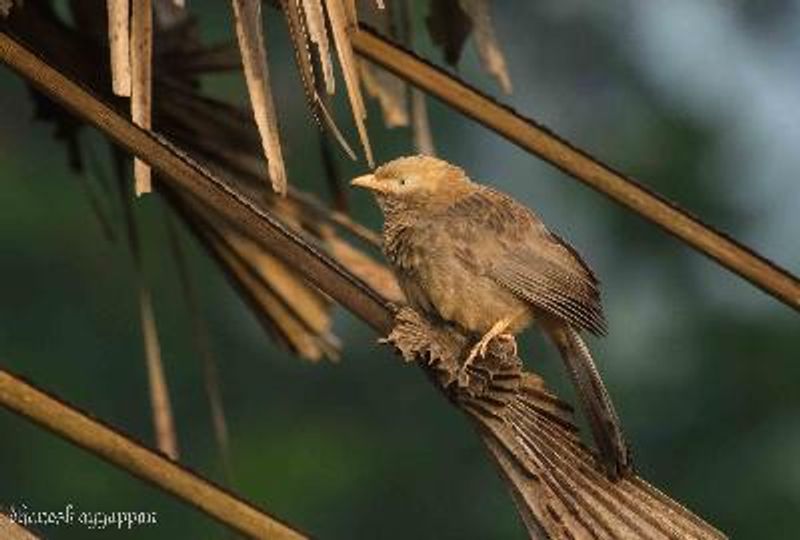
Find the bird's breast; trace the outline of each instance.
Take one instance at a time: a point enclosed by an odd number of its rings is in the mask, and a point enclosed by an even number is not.
[[[511,332],[519,331],[530,323],[531,317],[527,304],[482,273],[478,254],[470,254],[471,248],[462,241],[456,241],[448,228],[400,226],[384,230],[384,251],[411,306],[427,315],[445,320],[473,333],[486,333],[498,320],[513,314],[522,313]]]

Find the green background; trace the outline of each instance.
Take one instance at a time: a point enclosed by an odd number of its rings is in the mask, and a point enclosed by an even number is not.
[[[601,276],[610,335],[590,343],[625,424],[640,474],[735,538],[795,538],[800,532],[800,319],[793,311],[651,225],[432,99],[433,135],[440,154],[534,208],[554,230],[571,240]],[[503,100],[793,271],[800,271],[800,32],[800,4],[788,0],[753,2],[596,2],[494,2],[496,32],[506,54],[515,92]],[[417,369],[402,365],[364,324],[337,308],[335,327],[344,344],[341,363],[311,365],[290,357],[269,340],[214,267],[192,243],[189,258],[216,353],[231,432],[236,491],[281,518],[320,538],[517,538],[525,536],[508,495],[469,424],[436,393]],[[6,68],[0,69],[0,364],[150,445],[152,438],[133,269],[124,241],[107,242],[50,126],[32,119],[32,106],[23,83]],[[69,503],[88,511],[158,511],[158,526],[90,534],[78,527],[42,529],[46,538],[223,538],[227,533],[207,517],[15,416],[0,411],[0,504],[58,511]],[[176,416],[183,462],[218,481],[222,471],[213,442],[200,365],[191,344],[187,314],[167,242],[160,201],[150,196],[137,203],[164,358]],[[291,183],[324,194],[315,128],[305,111],[282,19],[267,9],[269,52]],[[519,343],[526,361],[569,401],[573,398],[554,352],[532,330]],[[385,130],[373,101],[369,129],[378,162],[412,152],[408,130]],[[209,41],[231,39],[230,14],[225,3],[188,2]],[[498,89],[480,68],[472,41],[468,43],[457,73],[491,94]],[[378,228],[379,212],[365,194],[352,194],[353,214]],[[212,90],[244,103],[241,80],[237,75],[210,81]],[[356,141],[340,83],[336,114],[351,140]],[[421,34],[422,54],[440,63],[441,56]],[[344,177],[366,170],[338,156]],[[103,148],[99,135],[86,131],[81,137],[99,153]],[[417,6],[417,27],[423,29],[424,7]]]

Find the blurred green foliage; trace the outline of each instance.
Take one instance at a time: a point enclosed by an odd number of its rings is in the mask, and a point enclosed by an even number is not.
[[[639,473],[735,538],[795,538],[800,532],[800,326],[797,314],[646,223],[436,102],[430,102],[434,135],[441,155],[529,204],[592,261],[603,281],[610,337],[592,343],[633,445]],[[798,2],[662,3],[570,1],[494,4],[498,36],[507,53],[516,94],[503,99],[796,272],[800,269],[799,218],[800,50]],[[504,538],[524,536],[509,496],[468,423],[444,402],[415,368],[402,365],[361,322],[339,312],[335,327],[345,343],[341,364],[306,365],[271,344],[210,262],[193,245],[189,258],[221,368],[224,395],[231,426],[236,490],[277,516],[321,538]],[[124,242],[107,243],[49,125],[34,121],[25,85],[7,70],[0,70],[0,357],[2,364],[148,444],[153,444],[132,267]],[[158,526],[91,533],[98,538],[222,538],[226,533],[204,516],[12,415],[0,411],[0,504],[57,510],[69,503],[88,511],[158,511]],[[221,479],[198,362],[191,344],[186,312],[167,244],[161,205],[155,196],[137,203],[169,383],[173,394],[183,461],[206,476]],[[282,21],[269,9],[269,48],[292,183],[323,194],[315,128],[307,119]],[[526,358],[564,397],[573,398],[554,354],[533,331],[520,344]],[[407,130],[386,131],[372,103],[370,131],[379,161],[412,151]],[[231,39],[230,16],[224,4],[188,2],[210,40]],[[458,73],[494,94],[469,44]],[[213,92],[244,101],[240,81],[232,77],[207,81]],[[381,219],[366,196],[353,194],[353,213],[377,228]],[[47,538],[87,538],[83,528],[43,530]],[[83,138],[99,153],[104,149],[99,135],[85,132]],[[422,35],[422,54],[438,61],[440,55]],[[340,159],[344,177],[365,168]],[[349,109],[338,95],[338,118],[345,119]],[[423,8],[417,10],[417,28],[423,28]]]

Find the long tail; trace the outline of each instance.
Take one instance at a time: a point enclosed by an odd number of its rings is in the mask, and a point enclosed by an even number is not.
[[[603,464],[610,478],[615,479],[632,470],[631,456],[615,409],[587,346],[577,331],[568,325],[550,332],[551,336],[560,352],[579,399],[583,413],[588,421],[593,437],[598,448],[600,460]]]

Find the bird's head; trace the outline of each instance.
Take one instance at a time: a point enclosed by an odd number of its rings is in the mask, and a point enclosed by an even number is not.
[[[472,183],[462,169],[443,160],[428,156],[419,155],[395,159],[377,168],[374,173],[361,176],[352,180],[351,185],[369,190],[373,193],[384,211],[391,209],[411,210],[412,209],[425,210],[447,205],[458,199],[460,195],[471,189]]]

